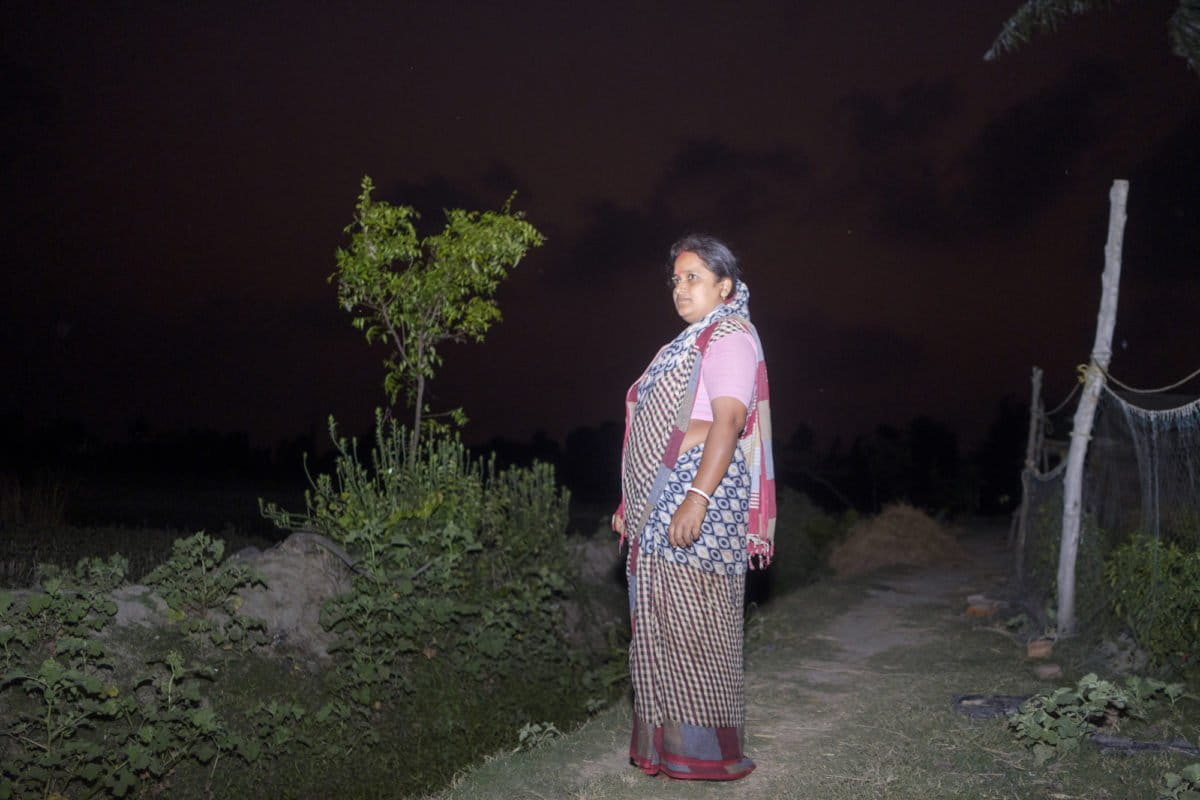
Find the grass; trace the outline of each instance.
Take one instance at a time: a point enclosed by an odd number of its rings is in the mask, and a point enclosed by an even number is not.
[[[506,722],[509,709],[495,704],[492,697],[461,698],[461,676],[447,674],[442,687],[429,687],[402,706],[386,706],[377,714],[373,727],[382,739],[380,745],[353,744],[343,738],[344,756],[331,759],[322,754],[325,746],[339,739],[333,730],[314,736],[307,751],[302,747],[293,755],[279,760],[270,776],[256,778],[254,785],[247,785],[232,769],[221,776],[222,790],[227,797],[250,797],[267,785],[272,797],[304,799],[334,797],[357,798],[391,798],[418,795],[424,786],[448,784],[464,763],[454,757],[468,740],[471,746],[516,746],[518,732]],[[243,728],[254,720],[238,714],[262,700],[298,701],[312,715],[328,697],[320,675],[298,668],[289,674],[278,660],[245,656],[230,660],[220,696],[213,698],[214,707],[225,717]],[[498,686],[494,691],[507,698],[517,697],[524,689],[516,686]],[[543,697],[544,703],[556,705],[559,714],[563,713],[562,697]],[[537,700],[526,697],[524,702],[536,706]],[[540,711],[547,717],[553,712],[544,707]]]
[[[1030,694],[1071,683],[1094,666],[1087,641],[1062,642],[1054,657],[1066,674],[1051,684],[1036,679],[1019,643],[961,615],[965,594],[987,588],[965,576],[960,585],[951,580],[922,593],[922,571],[898,569],[849,581],[824,581],[778,599],[760,612],[761,626],[748,632],[747,663],[749,706],[747,749],[760,765],[754,774],[736,784],[697,784],[643,776],[627,763],[629,712],[627,702],[608,710],[571,735],[529,753],[497,753],[485,764],[460,776],[437,800],[476,798],[573,798],[577,800],[644,800],[648,798],[789,798],[921,800],[951,799],[1155,800],[1166,771],[1177,771],[1195,759],[1179,753],[1104,754],[1091,745],[1043,767],[1008,733],[1003,720],[974,721],[952,710],[951,697],[962,693]],[[1127,725],[1121,735],[1160,740],[1180,735],[1195,743],[1200,737],[1195,698],[1163,711],[1153,724]],[[854,642],[848,636],[857,626],[870,641]]]

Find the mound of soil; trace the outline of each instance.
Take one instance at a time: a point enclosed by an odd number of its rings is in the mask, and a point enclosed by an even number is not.
[[[901,503],[887,506],[875,517],[858,521],[851,529],[847,538],[834,547],[828,561],[839,577],[864,574],[886,566],[905,565],[961,564],[967,560],[967,556],[953,535],[934,519],[910,505]]]

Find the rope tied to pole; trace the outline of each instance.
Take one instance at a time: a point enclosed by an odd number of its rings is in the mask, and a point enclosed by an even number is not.
[[[1052,410],[1047,412],[1043,412],[1044,416],[1049,417],[1053,416],[1063,410],[1079,391],[1084,382],[1085,381],[1081,380],[1075,384],[1071,391],[1067,396],[1057,407]]]
[[[1087,364],[1078,364],[1076,367],[1077,379],[1079,384],[1086,384],[1089,378],[1097,374],[1104,376],[1107,374],[1104,368],[1093,361]]]
[[[1132,393],[1139,394],[1154,394],[1166,392],[1179,387],[1189,382],[1200,375],[1200,369],[1196,370],[1181,380],[1169,385],[1153,389],[1140,389],[1132,387],[1114,377],[1109,371],[1101,369],[1108,380],[1125,390]]]

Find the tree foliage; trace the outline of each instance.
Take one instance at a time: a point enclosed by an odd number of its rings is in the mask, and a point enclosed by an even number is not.
[[[421,238],[414,225],[419,215],[412,207],[372,200],[373,182],[364,176],[353,222],[345,230],[351,237],[350,246],[336,250],[337,270],[329,279],[337,284],[339,306],[354,315],[352,325],[363,331],[369,343],[384,342],[390,349],[385,366],[384,388],[392,405],[402,391],[413,415],[412,446],[415,453],[425,411],[425,387],[443,361],[438,346],[447,341],[482,341],[488,329],[502,317],[493,297],[500,283],[532,247],[541,245],[544,237],[518,212],[511,211],[511,196],[500,211],[477,212],[454,209],[445,211],[446,225],[441,232]],[[450,412],[461,421],[461,410]]]
[[[1103,8],[1107,8],[1121,0],[1026,0],[1004,24],[1000,32],[984,56],[985,60],[992,61],[1007,52],[1015,51],[1026,44],[1036,35],[1055,31],[1069,17],[1082,15]],[[1185,59],[1193,70],[1200,74],[1200,0],[1180,0],[1179,5],[1169,21],[1168,30],[1173,53]]]

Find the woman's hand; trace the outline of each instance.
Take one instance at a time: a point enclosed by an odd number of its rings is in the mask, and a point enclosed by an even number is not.
[[[746,407],[734,397],[718,397],[710,401],[714,419],[708,426],[704,441],[704,451],[692,485],[717,487],[729,467],[739,434],[745,424],[747,413]],[[687,547],[700,538],[700,527],[707,512],[707,502],[694,492],[688,492],[684,500],[674,514],[668,529],[668,540],[673,547]]]
[[[704,500],[694,493],[689,492],[672,517],[668,530],[668,540],[673,547],[684,548],[694,543],[700,536],[702,523],[707,511],[707,504]]]
[[[624,535],[624,519],[622,515],[614,513],[610,523],[613,531],[622,536]]]

